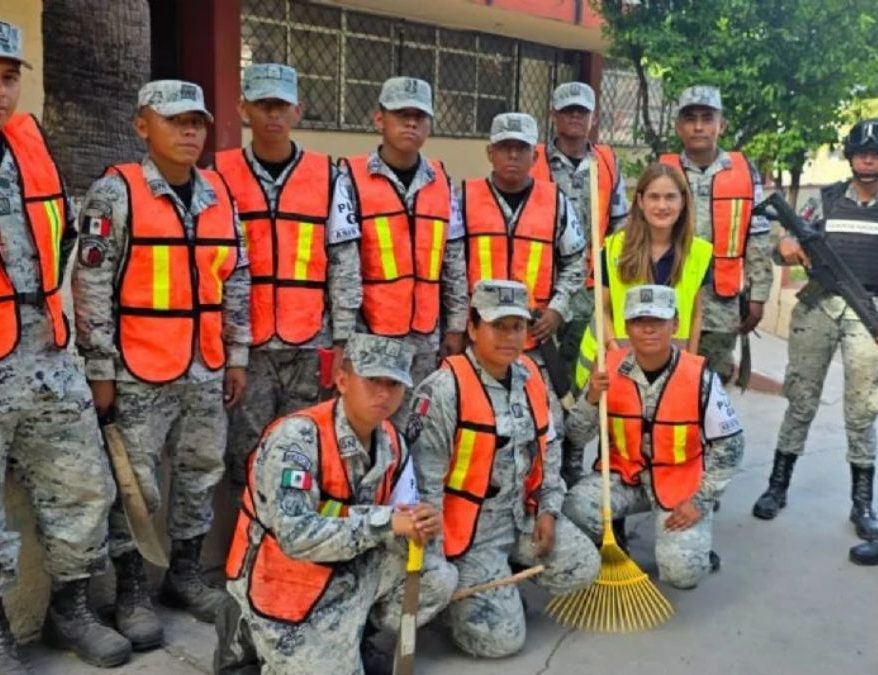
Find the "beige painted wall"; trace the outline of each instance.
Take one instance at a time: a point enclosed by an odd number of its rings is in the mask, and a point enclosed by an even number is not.
[[[42,35],[41,26],[42,0],[0,0],[0,20],[18,25],[24,31],[24,56],[33,66],[33,70],[23,69],[22,92],[18,107],[19,112],[29,112],[41,117],[43,104],[42,55]]]

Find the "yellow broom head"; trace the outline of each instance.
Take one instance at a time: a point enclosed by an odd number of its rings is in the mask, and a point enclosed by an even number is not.
[[[673,608],[648,577],[617,544],[610,530],[600,550],[601,565],[597,579],[591,586],[571,593],[553,597],[545,611],[566,627],[599,632],[628,632],[648,630],[666,621],[673,613]]]

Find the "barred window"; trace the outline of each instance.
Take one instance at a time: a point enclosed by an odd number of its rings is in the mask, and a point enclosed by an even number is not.
[[[447,29],[296,0],[242,0],[242,68],[251,63],[269,61],[287,63],[297,68],[303,109],[302,128],[372,131],[372,116],[383,80],[396,75],[418,77],[430,83],[434,91],[434,133],[441,136],[482,137],[488,135],[492,118],[499,113],[514,110],[528,112],[538,120],[543,138],[548,137],[551,91],[558,83],[579,78],[580,53],[482,33]]]
[[[604,142],[619,146],[643,146],[641,101],[639,97],[639,84],[636,72],[629,66],[618,62],[606,61],[604,67],[602,76],[599,129],[599,137]],[[668,133],[674,118],[673,101],[665,101],[660,81],[650,77],[649,82],[649,119],[660,134]]]

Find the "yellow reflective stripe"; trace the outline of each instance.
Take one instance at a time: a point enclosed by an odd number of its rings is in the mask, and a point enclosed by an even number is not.
[[[389,221],[387,217],[380,217],[375,219],[375,227],[379,245],[379,251],[383,273],[386,280],[398,278],[397,269],[394,250]]]
[[[731,219],[729,234],[729,239],[727,249],[727,255],[730,257],[736,257],[738,254],[738,234],[740,227],[740,219],[742,207],[742,200],[738,199],[734,199],[730,201]]]
[[[593,334],[590,326],[588,326],[585,331],[582,338],[574,374],[574,392],[576,396],[584,389],[590,379],[590,374],[597,352],[597,342]]]
[[[613,417],[611,421],[613,432],[613,438],[617,450],[622,457],[626,459],[630,459],[627,447],[627,441],[625,433],[625,422],[623,418]]]
[[[432,224],[432,244],[430,254],[429,273],[428,280],[439,280],[444,228],[444,223],[440,220],[434,220]]]
[[[60,213],[57,200],[44,201],[44,207],[46,212],[51,233],[52,249],[50,253],[52,257],[51,266],[53,278],[48,280],[44,280],[45,284],[48,288],[52,288],[58,285],[59,267],[59,257],[58,252],[60,251],[61,235],[62,230],[60,220]]]
[[[230,248],[229,246],[217,246],[216,254],[211,265],[211,272],[217,287],[217,294],[216,296],[218,301],[222,299],[223,291],[223,281],[218,272],[228,257]]]
[[[343,504],[340,502],[333,500],[327,500],[322,503],[319,509],[320,514],[327,517],[339,517],[342,510]]]
[[[687,425],[673,425],[673,448],[674,462],[677,464],[685,463],[686,459]]]
[[[166,245],[157,245],[152,248],[153,276],[153,309],[165,310],[169,308],[170,302],[170,248]]]
[[[454,466],[451,471],[447,483],[448,487],[458,490],[462,489],[471,463],[476,436],[476,432],[470,429],[462,429],[460,433],[460,438],[457,450]]]
[[[479,278],[482,280],[489,280],[493,278],[492,273],[492,263],[491,240],[490,236],[479,236],[477,240],[478,255],[480,270],[480,274]]]
[[[533,298],[542,255],[543,244],[540,242],[530,242],[527,264],[525,283],[533,300]]]
[[[308,268],[312,255],[313,224],[309,223],[299,223],[299,229],[296,260],[294,272],[294,280],[306,280],[308,277]]]

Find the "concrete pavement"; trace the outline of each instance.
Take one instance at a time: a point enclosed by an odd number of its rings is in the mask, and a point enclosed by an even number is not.
[[[849,470],[844,460],[844,434],[841,368],[834,362],[823,395],[823,402],[810,434],[806,456],[798,464],[792,482],[788,507],[772,522],[757,521],[749,514],[753,502],[766,486],[777,432],[787,402],[779,397],[756,393],[732,394],[746,430],[747,449],[742,471],[726,492],[716,523],[714,548],[722,555],[722,569],[693,591],[678,591],[660,586],[677,610],[671,620],[652,632],[623,635],[582,633],[563,629],[541,613],[547,597],[532,585],[523,588],[530,607],[528,641],[521,655],[500,661],[478,661],[460,655],[448,642],[441,627],[431,626],[418,633],[418,674],[437,675],[454,672],[463,675],[558,675],[582,672],[645,675],[662,672],[677,675],[822,675],[829,673],[873,675],[878,673],[878,568],[860,568],[847,562],[847,549],[857,541],[849,521]],[[162,610],[169,645],[162,650],[136,656],[131,663],[115,672],[151,675],[190,675],[209,672],[214,639],[213,629],[180,613]],[[38,675],[91,675],[108,672],[83,666],[75,657],[32,646],[25,650]],[[753,340],[754,370],[781,380],[786,359],[786,342],[769,335]],[[643,568],[654,574],[652,523],[644,516],[629,519],[633,556]]]

